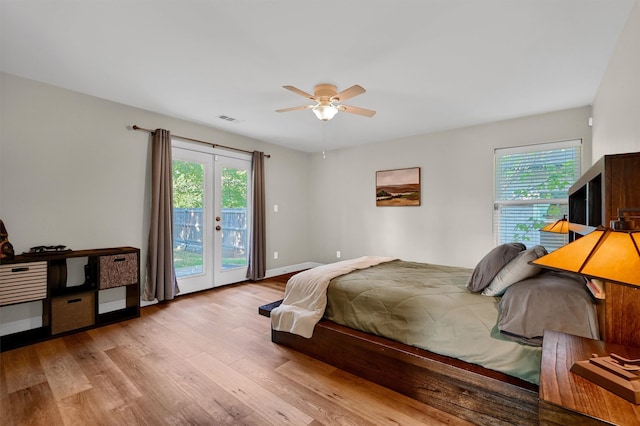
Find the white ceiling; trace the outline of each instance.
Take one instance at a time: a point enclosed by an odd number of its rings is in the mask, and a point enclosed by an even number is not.
[[[222,129],[291,148],[311,152],[393,139],[591,104],[609,60],[635,0],[321,0],[208,0],[0,0],[1,71],[95,96]],[[317,83],[333,83],[341,90],[358,83],[368,91],[344,103],[378,111],[372,119],[343,112],[324,124],[308,110],[276,114],[275,110],[309,103],[306,99],[280,87],[289,84],[311,93]],[[235,123],[219,119],[220,114],[236,118]]]

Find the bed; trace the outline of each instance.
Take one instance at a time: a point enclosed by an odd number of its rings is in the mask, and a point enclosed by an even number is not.
[[[540,405],[537,396],[543,329],[551,329],[592,338],[598,338],[596,309],[581,277],[542,270],[528,262],[546,253],[542,247],[527,249],[522,245],[514,243],[497,247],[485,256],[474,269],[411,262],[389,258],[365,257],[323,266],[293,276],[287,284],[284,302],[270,310],[273,342],[290,347],[399,392],[478,424],[535,424],[541,421],[566,422],[572,415],[554,407]]]

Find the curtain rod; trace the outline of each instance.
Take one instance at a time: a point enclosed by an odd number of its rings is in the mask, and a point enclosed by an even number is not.
[[[252,154],[254,153],[251,151],[241,149],[222,145],[206,141],[191,138],[182,136],[176,135],[171,134],[172,137],[204,144],[210,145],[215,148],[216,147]],[[149,129],[143,128],[136,125],[132,125],[132,130],[139,130],[147,132],[152,134],[156,131]],[[267,158],[271,158],[269,154],[263,155]]]

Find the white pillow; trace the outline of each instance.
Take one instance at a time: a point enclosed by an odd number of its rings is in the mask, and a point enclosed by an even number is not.
[[[482,291],[482,295],[487,296],[502,296],[508,287],[520,281],[538,274],[543,269],[539,266],[529,264],[529,262],[547,254],[546,250],[543,246],[539,245],[529,249],[525,250],[521,252],[498,272],[498,273],[487,287]]]

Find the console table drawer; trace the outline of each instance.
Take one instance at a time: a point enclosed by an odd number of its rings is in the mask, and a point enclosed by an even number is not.
[[[93,325],[95,324],[95,292],[91,292],[78,293],[70,295],[53,298],[51,304],[51,333],[56,334]]]
[[[117,255],[103,256],[99,257],[99,288],[104,289],[134,284],[138,283],[138,258],[137,252]]]
[[[17,264],[12,264],[0,265],[0,306],[37,300],[45,299],[47,296],[47,261],[32,262]]]

